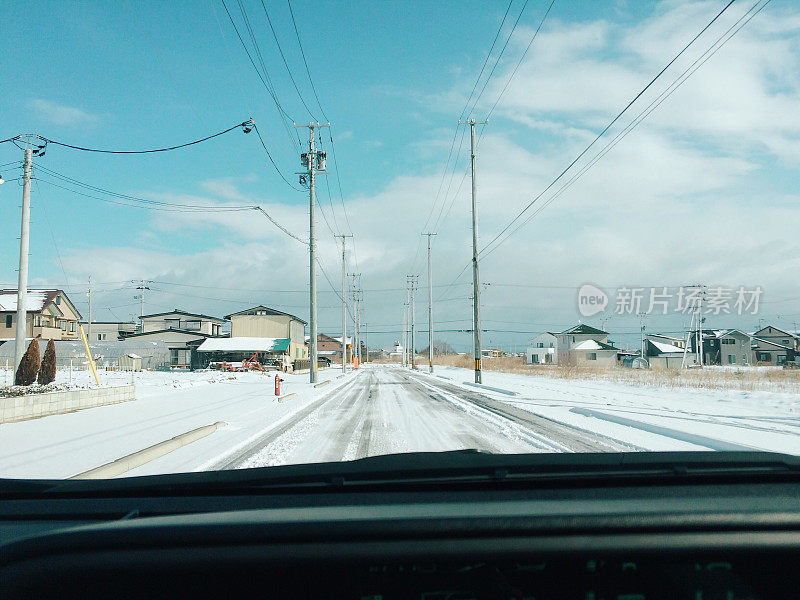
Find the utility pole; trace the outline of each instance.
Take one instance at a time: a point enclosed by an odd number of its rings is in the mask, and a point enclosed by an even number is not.
[[[326,168],[326,152],[316,151],[314,129],[331,126],[312,122],[307,125],[294,125],[295,128],[302,127],[309,127],[309,152],[301,154],[301,165],[308,170],[300,174],[302,184],[304,175],[308,175],[309,198],[309,266],[310,312],[309,325],[310,329],[309,350],[310,367],[309,372],[310,383],[316,383],[318,366],[317,361],[317,313],[316,290],[316,259],[315,254],[316,250],[315,231],[315,180],[317,171],[324,172]]]
[[[353,355],[360,365],[361,360],[360,349],[359,313],[359,303],[360,299],[356,279],[362,274],[358,273],[351,273],[350,275],[353,279],[352,285],[353,303],[353,319],[354,323],[353,350]]]
[[[410,333],[410,313],[411,299],[410,280],[407,275],[407,297],[405,305],[404,322],[404,335],[405,339],[404,348],[404,366],[409,366],[410,360],[409,347],[411,338]]]
[[[152,282],[149,280],[142,279],[139,284],[135,289],[140,290],[140,294],[138,297],[140,300],[140,326],[142,332],[143,330],[143,310],[144,298],[145,290],[151,290],[146,284]],[[136,281],[131,282],[136,284]]]
[[[88,300],[88,332],[87,334],[90,341],[92,340],[92,305],[91,274],[88,279],[88,288],[87,292]]]
[[[406,357],[408,350],[408,343],[406,339],[406,332],[408,328],[407,319],[408,321],[408,302],[403,302],[403,332],[400,338],[401,342],[403,346],[403,351],[400,355],[400,361],[405,368],[406,364]]]
[[[488,123],[488,121],[477,123],[474,118],[464,122],[459,121],[459,125],[466,124],[470,125],[471,137],[471,167],[472,201],[473,265],[473,335],[475,368],[475,383],[482,383],[481,363],[482,351],[480,305],[480,287],[478,253],[478,237],[476,203],[476,152],[475,125]]]
[[[20,245],[17,302],[17,318],[15,334],[15,351],[14,372],[16,372],[25,351],[27,316],[27,295],[28,273],[29,245],[30,211],[30,186],[32,166],[32,148],[28,147],[24,149],[24,166]]]
[[[641,357],[645,359],[645,333],[644,335],[645,329],[644,320],[646,313],[639,312],[638,315],[640,319],[641,348]]]
[[[347,326],[346,312],[347,308],[346,297],[346,253],[345,238],[353,236],[342,234],[334,237],[342,237],[342,288],[341,292],[342,298],[342,339],[341,343],[342,349],[342,373],[346,374],[347,354],[347,344],[346,340]]]
[[[366,362],[370,362],[369,353],[368,332],[368,324],[364,322],[365,349],[366,353]]]
[[[407,275],[410,291],[410,304],[409,308],[410,312],[410,323],[409,327],[410,333],[410,345],[409,349],[410,355],[410,368],[416,370],[415,339],[416,326],[415,317],[415,292],[418,286],[418,275]]]
[[[431,236],[435,236],[437,233],[422,233],[427,236],[428,264],[428,296],[429,304],[428,308],[429,350],[429,372],[433,373],[434,334],[433,321],[433,305],[432,282],[431,257]]]

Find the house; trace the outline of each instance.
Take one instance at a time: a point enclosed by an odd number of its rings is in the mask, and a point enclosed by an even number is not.
[[[183,311],[176,308],[174,311],[145,315],[141,316],[141,333],[147,333],[171,330],[180,330],[205,334],[211,336],[221,336],[221,327],[225,321],[217,317]]]
[[[63,290],[55,289],[32,289],[27,292],[26,338],[38,338],[47,340],[76,339],[81,338],[78,329],[78,322],[82,317],[74,305],[69,299]],[[16,334],[17,289],[2,289],[0,293],[0,339],[14,339]]]
[[[793,361],[800,352],[800,337],[796,333],[778,329],[773,326],[766,326],[752,334],[756,364],[771,365],[782,365],[789,361]]]
[[[684,338],[677,337],[654,333],[655,334],[649,334],[645,337],[651,341],[661,343],[680,348],[682,351],[686,346],[686,339]]]
[[[170,367],[174,369],[194,369],[200,366],[197,348],[205,339],[221,337],[221,327],[225,320],[216,317],[174,309],[174,311],[145,315],[141,316],[141,326],[140,331],[127,335],[125,339],[136,339],[141,341],[154,340],[164,341],[170,352]]]
[[[136,323],[132,321],[125,322],[109,321],[92,321],[91,328],[87,322],[81,322],[88,341],[119,341],[124,339],[129,335],[137,332],[139,329]]]
[[[568,352],[569,358],[569,364],[580,365],[605,367],[612,366],[616,366],[617,362],[619,349],[609,344],[592,339],[586,339],[571,346]]]
[[[325,357],[331,360],[331,362],[341,364],[342,360],[342,347],[341,336],[337,337],[329,336],[325,334],[318,334],[317,343],[317,351],[319,357]],[[352,355],[352,341],[349,336],[346,341],[347,347],[347,361],[350,362]]]
[[[231,338],[241,337],[289,339],[289,354],[293,360],[308,360],[308,348],[305,342],[305,321],[293,315],[261,305],[228,315],[224,318],[231,321]]]
[[[572,364],[576,365],[586,363],[591,365],[606,366],[616,364],[618,349],[608,342],[608,332],[596,328],[585,324],[578,324],[555,335],[557,360],[559,364]]]
[[[526,364],[553,364],[557,363],[557,334],[550,332],[545,332],[533,339],[530,346],[526,349]]]
[[[709,341],[713,344],[713,350],[710,356],[710,360],[707,364],[736,365],[752,365],[756,363],[756,358],[752,348],[753,342],[751,335],[738,329],[731,329],[722,331],[714,331],[715,339]]]
[[[494,348],[496,349],[482,349],[482,358],[499,358],[504,355],[504,351],[501,349]]]
[[[658,334],[648,334],[645,341],[645,356],[651,368],[656,369],[681,369],[684,363],[684,356],[686,352],[684,339],[684,347],[670,343],[664,340],[681,341],[677,338],[673,338]]]
[[[724,329],[720,330],[710,330],[702,332],[703,365],[753,365],[757,361],[752,347],[753,343],[752,335],[737,329]],[[686,359],[692,363],[696,362],[697,344],[697,335],[691,334],[689,338],[689,354]]]

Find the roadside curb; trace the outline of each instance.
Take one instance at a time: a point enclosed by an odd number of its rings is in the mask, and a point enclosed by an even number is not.
[[[212,424],[200,427],[151,446],[90,470],[71,477],[68,479],[100,479],[111,478],[143,465],[213,433],[219,428],[226,426],[227,422],[219,421]]]

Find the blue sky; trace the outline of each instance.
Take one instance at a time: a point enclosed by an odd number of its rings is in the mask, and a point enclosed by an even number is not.
[[[574,288],[589,281],[611,291],[621,285],[672,286],[694,283],[765,288],[762,314],[755,317],[709,317],[709,325],[753,328],[760,316],[790,326],[800,315],[794,273],[800,256],[796,232],[800,81],[797,52],[800,15],[791,3],[775,0],[574,186],[483,262],[484,298],[484,316],[492,345],[523,344],[531,331],[565,328],[578,320]],[[331,230],[354,230],[357,255],[347,269],[362,272],[366,319],[380,344],[390,343],[401,317],[406,273],[425,271],[418,239],[437,194],[456,121],[508,4],[504,2],[321,2],[293,4],[315,86],[333,127],[348,227],[333,172],[329,173],[333,207],[321,180],[318,225],[324,268],[338,288],[340,268]],[[254,116],[281,171],[294,182],[299,154],[238,41],[220,0],[191,2],[39,2],[4,15],[3,74],[0,96],[2,137],[29,132],[79,145],[108,148],[145,148],[194,139]],[[65,286],[83,309],[88,275],[96,282],[95,317],[103,320],[139,313],[129,279],[153,279],[145,311],[175,307],[223,315],[259,301],[307,316],[307,258],[302,247],[257,215],[161,213],[100,202],[49,186],[44,175],[33,191],[31,284]],[[478,182],[482,241],[488,241],[579,152],[622,106],[724,6],[724,2],[557,2],[481,139]],[[259,203],[303,238],[307,229],[307,196],[290,189],[274,172],[255,136],[236,132],[189,149],[149,156],[105,156],[49,146],[41,166],[114,191],[154,199],[215,205]],[[465,140],[435,247],[435,282],[450,283],[469,260],[468,180],[456,195],[467,161]],[[243,1],[280,102],[298,124],[310,118],[295,92],[266,23],[261,2]],[[474,116],[485,115],[505,84],[549,2],[530,0]],[[1,187],[0,282],[15,285],[20,191],[12,181]],[[284,1],[266,3],[280,42],[303,97],[320,119]],[[642,109],[753,4],[739,0],[643,100]],[[468,271],[450,288],[437,290],[442,329],[469,326]],[[335,298],[320,272],[320,324],[324,330],[339,324]],[[635,318],[614,315],[607,323],[621,341],[639,325]],[[679,330],[684,316],[653,317],[652,328]],[[0,164],[18,159],[22,153],[8,143],[0,146]],[[515,0],[499,40],[503,42],[524,2]],[[442,335],[465,350],[468,335]],[[236,2],[227,2],[240,28],[244,27]],[[424,290],[416,314],[425,327]]]

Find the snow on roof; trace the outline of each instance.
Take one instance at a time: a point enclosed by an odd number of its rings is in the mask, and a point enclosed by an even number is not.
[[[41,291],[37,290],[31,291],[29,289],[26,299],[26,311],[37,312],[42,310],[47,299],[48,295],[46,291]],[[2,290],[0,293],[0,311],[9,312],[16,312],[18,307],[17,302],[17,290]]]
[[[603,349],[599,343],[594,340],[590,339],[581,342],[572,347],[573,350],[598,350]]]
[[[618,349],[612,345],[597,341],[592,339],[589,339],[578,343],[570,348],[573,350],[609,350],[618,351]]]
[[[197,350],[199,352],[212,352],[216,351],[227,352],[284,352],[289,348],[290,338],[240,337],[231,337],[229,338],[208,338],[201,343]]]
[[[684,349],[680,347],[674,345],[661,342],[657,342],[651,339],[647,340],[654,346],[658,349],[659,353],[683,353]]]

